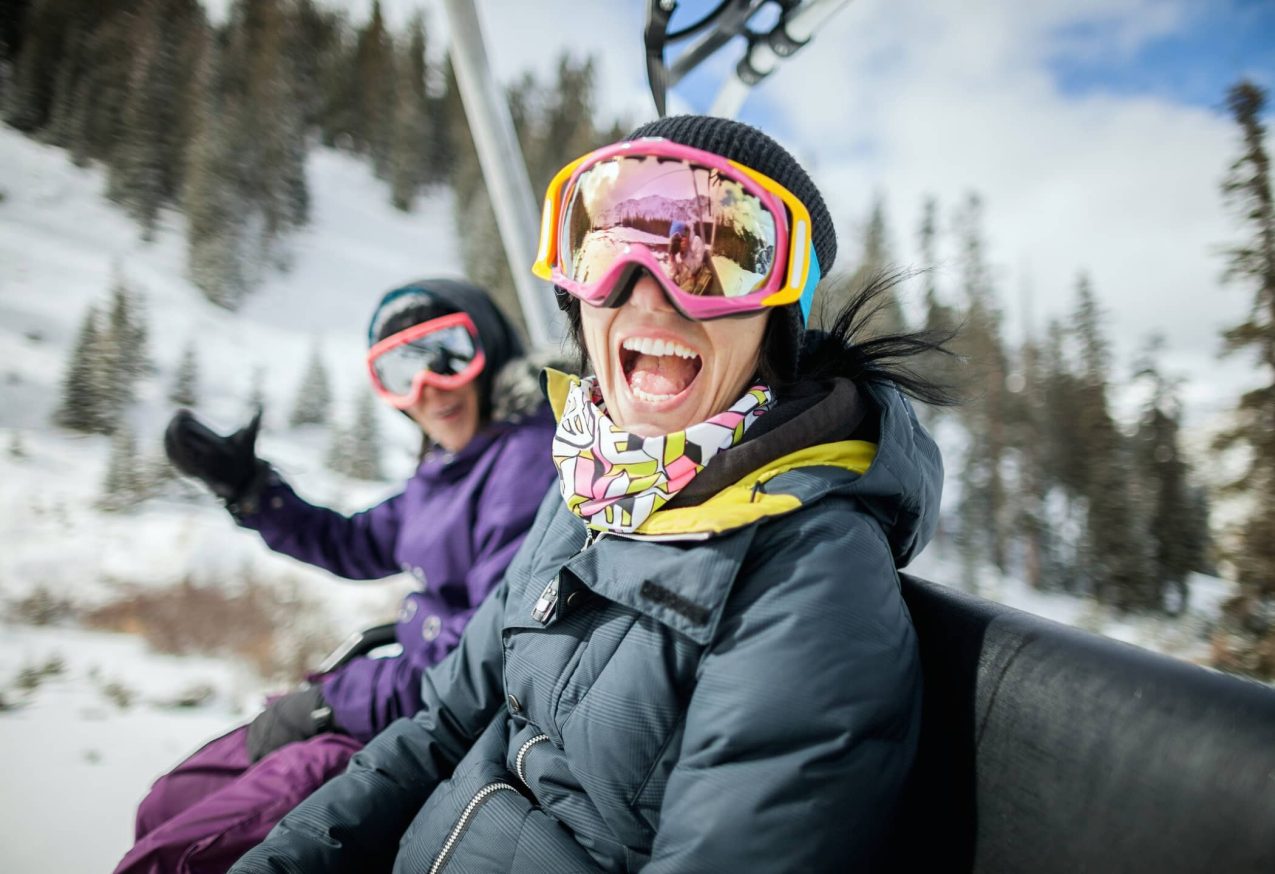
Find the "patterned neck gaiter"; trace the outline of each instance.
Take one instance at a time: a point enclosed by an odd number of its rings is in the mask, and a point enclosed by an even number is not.
[[[561,492],[568,508],[593,528],[615,533],[632,533],[691,481],[718,452],[736,445],[750,426],[768,409],[772,394],[766,385],[753,386],[729,409],[682,431],[654,437],[641,437],[622,430],[609,418],[595,377],[573,378],[553,441],[552,452],[559,474]]]

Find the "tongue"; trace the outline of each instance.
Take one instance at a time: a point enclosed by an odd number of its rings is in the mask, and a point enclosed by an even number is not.
[[[629,383],[631,387],[653,395],[671,396],[680,393],[692,382],[696,374],[694,360],[673,356],[659,356],[640,354],[636,359],[629,377]]]

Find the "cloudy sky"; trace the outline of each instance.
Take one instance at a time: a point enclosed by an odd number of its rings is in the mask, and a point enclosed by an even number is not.
[[[1184,377],[1193,419],[1231,407],[1237,385],[1253,377],[1249,362],[1217,360],[1219,331],[1244,316],[1252,291],[1220,285],[1221,247],[1237,239],[1238,225],[1219,199],[1218,184],[1238,150],[1237,136],[1223,109],[1225,88],[1244,75],[1268,87],[1275,85],[1275,3],[1263,0],[969,0],[850,0],[808,47],[753,92],[739,116],[782,140],[811,169],[838,221],[842,267],[855,259],[859,230],[874,197],[883,197],[898,263],[917,267],[916,228],[924,197],[937,196],[945,221],[970,191],[983,196],[990,256],[1010,335],[1019,336],[1070,310],[1078,272],[1087,271],[1110,318],[1121,368],[1152,331],[1166,335],[1168,367]],[[548,73],[562,52],[598,59],[601,107],[634,123],[654,113],[646,86],[642,34],[645,0],[477,0],[494,69],[508,82],[530,69]],[[731,44],[671,96],[674,110],[704,111],[743,47]],[[393,25],[421,7],[440,43],[447,24],[440,0],[381,0]],[[682,0],[673,24],[693,20],[716,0]],[[957,270],[950,255],[940,266],[940,283],[954,292]]]

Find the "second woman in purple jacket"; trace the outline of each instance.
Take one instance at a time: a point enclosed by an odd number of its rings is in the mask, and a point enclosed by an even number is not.
[[[223,872],[294,805],[343,768],[351,755],[386,725],[421,708],[420,674],[454,648],[469,618],[502,577],[555,474],[548,452],[554,424],[514,329],[482,289],[455,280],[425,280],[393,290],[382,299],[369,326],[369,371],[375,391],[421,426],[427,452],[402,493],[351,517],[305,502],[254,450],[257,422],[226,438],[212,433],[185,410],[175,415],[165,439],[173,463],[221,496],[240,525],[257,530],[271,548],[350,579],[376,579],[407,571],[419,586],[404,599],[395,631],[403,653],[389,658],[355,660],[298,691],[277,698],[249,724],[211,742],[158,781],[138,809],[135,845],[116,872]]]

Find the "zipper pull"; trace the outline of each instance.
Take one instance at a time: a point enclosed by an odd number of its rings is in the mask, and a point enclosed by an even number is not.
[[[556,574],[545,587],[534,606],[531,615],[531,619],[546,625],[553,613],[558,600],[559,588],[559,578]]]

